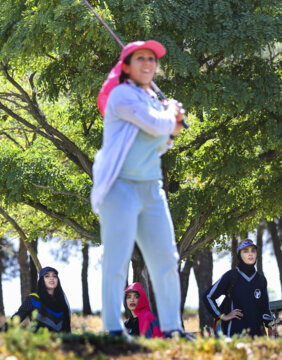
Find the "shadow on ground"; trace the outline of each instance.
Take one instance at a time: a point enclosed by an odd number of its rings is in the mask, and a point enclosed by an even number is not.
[[[146,354],[152,351],[150,349],[140,344],[135,340],[130,341],[125,337],[111,337],[105,334],[99,335],[89,332],[80,335],[78,334],[71,334],[69,335],[65,334],[60,337],[62,342],[61,350],[66,353],[73,352],[79,357],[90,358],[94,355],[103,354],[110,356],[127,355],[138,353],[142,353]]]

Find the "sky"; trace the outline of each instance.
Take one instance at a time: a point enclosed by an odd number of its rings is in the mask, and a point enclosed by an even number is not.
[[[82,259],[81,255],[81,251],[73,250],[68,263],[64,263],[54,259],[54,255],[50,251],[50,247],[54,250],[63,251],[62,245],[54,241],[45,243],[41,241],[39,242],[38,257],[43,266],[51,266],[55,268],[59,271],[59,276],[63,290],[66,294],[72,310],[82,310],[81,264]],[[90,302],[92,312],[101,311],[101,262],[103,249],[101,245],[100,247],[90,248],[89,259],[89,268],[88,279]],[[272,252],[272,245],[269,244],[264,247],[263,260],[263,269],[268,282],[270,300],[281,300],[281,291],[278,268],[276,260]],[[3,282],[4,305],[6,315],[10,316],[15,313],[21,304],[20,289],[20,282],[18,278],[13,280]],[[213,255],[214,261],[213,278],[213,282],[217,281],[223,274],[231,268],[231,255],[222,257],[217,255],[214,251]],[[185,306],[190,308],[197,309],[199,300],[198,295],[198,290],[193,270],[190,275],[188,291]],[[132,270],[129,273],[129,283],[132,282]]]

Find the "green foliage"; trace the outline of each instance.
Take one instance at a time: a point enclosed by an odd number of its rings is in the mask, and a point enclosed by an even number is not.
[[[105,334],[98,334],[86,332],[82,332],[73,334],[54,334],[48,332],[48,330],[39,330],[38,333],[33,333],[28,329],[24,329],[16,324],[6,333],[0,335],[0,360],[6,359],[10,356],[14,356],[19,360],[57,360],[64,359],[73,360],[108,359],[113,357],[116,359],[137,359],[142,358],[170,360],[191,359],[204,359],[215,360],[219,358],[223,360],[241,360],[252,359],[256,360],[273,359],[278,359],[282,356],[281,349],[281,339],[274,339],[266,337],[259,337],[251,338],[247,336],[235,336],[231,338],[227,338],[223,337],[215,338],[206,334],[203,336],[195,335],[195,339],[191,341],[176,338],[163,340],[159,338],[151,339],[137,338],[130,342],[125,339],[113,338]]]
[[[16,359],[21,360],[56,360],[64,358],[59,354],[60,339],[55,340],[51,338],[51,333],[46,329],[40,329],[36,334],[32,333],[30,328],[25,329],[20,327],[18,319],[16,317],[14,321],[9,323],[9,327],[7,332],[0,339],[0,359],[6,359],[9,355],[13,355]],[[70,357],[69,359],[74,359],[74,357]]]
[[[64,214],[66,219],[70,218],[84,226],[90,230],[95,218],[91,210],[90,203],[88,198],[91,186],[91,180],[83,173],[79,177],[75,176],[71,163],[69,169],[64,163],[64,167],[60,161],[55,161],[54,155],[41,149],[41,152],[31,152],[26,153],[16,150],[11,151],[6,147],[0,157],[0,196],[7,206],[14,206],[19,203],[29,205],[30,203],[39,204],[57,213]],[[51,230],[63,226],[50,219],[46,221],[40,214],[34,214],[37,220],[33,219],[33,223],[26,223],[27,232],[30,240],[34,239],[39,236],[45,237]],[[77,239],[78,233],[69,231],[68,235]],[[94,239],[95,232],[92,233]]]
[[[281,4],[278,0],[252,2],[248,0],[163,0],[109,0],[105,2],[92,1],[92,5],[124,43],[135,40],[153,38],[162,42],[168,53],[161,61],[162,72],[157,82],[167,95],[181,100],[187,110],[190,127],[175,142],[175,146],[163,159],[165,182],[175,226],[177,238],[181,239],[191,224],[199,222],[206,216],[193,238],[193,243],[205,243],[204,239],[225,239],[231,234],[253,229],[261,216],[270,218],[281,214],[281,140],[282,136],[280,87],[281,75],[279,56],[281,49]],[[97,94],[108,72],[117,61],[121,49],[80,0],[7,0],[0,4],[0,136],[1,140],[0,159],[1,168],[0,183],[1,202],[15,214],[19,208],[29,216],[18,216],[27,229],[34,223],[29,232],[32,237],[51,228],[73,237],[89,235],[99,242],[97,219],[91,212],[90,205],[81,198],[90,198],[92,160],[102,141],[102,120],[96,105]],[[48,210],[48,218],[39,215],[39,211],[27,208],[30,202],[43,204]]]
[[[153,350],[152,359],[157,359],[161,351],[162,360],[177,359],[197,359],[205,359],[214,360],[219,358],[223,360],[233,359],[234,360],[244,360],[249,359],[260,360],[274,358],[278,359],[281,354],[281,339],[272,339],[265,337],[257,338],[253,339],[247,336],[227,338],[222,337],[216,338],[206,335],[203,337],[197,336],[194,341],[176,340],[178,339],[167,340],[157,339],[147,340],[143,340],[143,344]]]

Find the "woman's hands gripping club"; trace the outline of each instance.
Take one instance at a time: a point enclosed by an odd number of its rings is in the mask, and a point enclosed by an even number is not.
[[[185,111],[183,108],[183,104],[174,99],[170,99],[172,100],[166,100],[163,102],[165,109],[171,111],[174,115],[176,118],[176,124],[174,129],[170,137],[172,139],[178,135],[183,128],[187,128],[189,126],[184,122],[185,116]]]

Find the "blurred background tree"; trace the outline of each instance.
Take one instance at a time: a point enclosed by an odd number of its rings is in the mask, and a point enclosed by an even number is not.
[[[280,69],[279,56],[281,52],[281,5],[279,1],[195,0],[152,1],[144,0],[109,0],[90,2],[124,43],[135,40],[153,38],[163,43],[168,53],[161,61],[161,72],[156,81],[166,94],[183,102],[188,114],[189,129],[176,139],[174,148],[163,157],[164,186],[170,203],[182,266],[182,299],[186,297],[187,285],[191,256],[198,257],[197,252],[204,247],[216,244],[226,248],[228,238],[254,230],[262,217],[270,223],[281,217],[281,127]],[[27,241],[33,241],[39,236],[45,238],[50,232],[60,237],[100,243],[98,217],[90,211],[89,195],[93,180],[91,170],[94,156],[102,141],[102,119],[96,105],[97,94],[110,69],[117,61],[120,49],[98,21],[90,16],[84,4],[78,0],[6,0],[0,6],[0,205],[13,216],[26,233]]]

